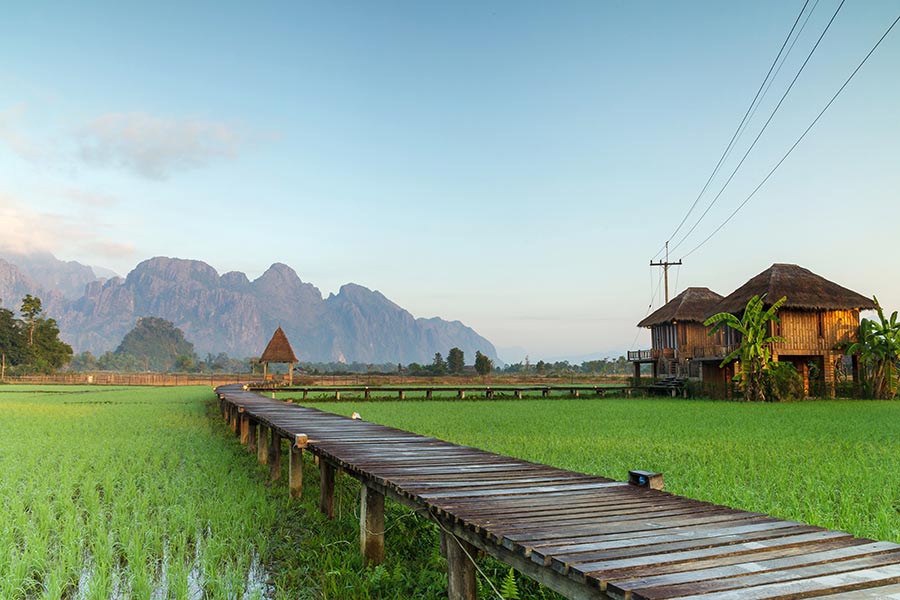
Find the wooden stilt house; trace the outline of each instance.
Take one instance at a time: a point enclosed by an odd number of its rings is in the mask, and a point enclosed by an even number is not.
[[[844,347],[856,340],[859,326],[859,312],[876,308],[872,300],[826,279],[798,265],[776,263],[747,282],[707,311],[704,318],[720,312],[728,312],[741,317],[748,301],[754,296],[765,294],[765,307],[785,296],[787,301],[778,312],[779,323],[773,323],[771,333],[783,337],[785,341],[771,344],[772,360],[791,362],[803,376],[806,394],[834,396],[836,379],[845,376]],[[734,373],[734,363],[724,370],[719,368],[720,362],[740,341],[737,332],[724,327],[724,339],[700,348],[694,356],[702,363],[702,375],[704,382],[727,382]],[[858,381],[858,367],[854,356],[849,375]]]
[[[696,348],[709,344],[708,333],[709,329],[702,324],[710,308],[722,300],[722,296],[706,288],[690,287],[685,290],[639,323],[637,327],[648,327],[651,332],[652,346],[650,350],[630,351],[627,358],[634,363],[636,379],[639,379],[641,363],[651,363],[654,379],[662,375],[672,375],[682,377],[699,377],[699,364],[692,363]]]
[[[264,366],[264,377],[269,380],[268,367],[269,363],[282,363],[289,364],[289,383],[293,384],[293,365],[298,361],[283,329],[279,326],[274,333],[260,359]]]

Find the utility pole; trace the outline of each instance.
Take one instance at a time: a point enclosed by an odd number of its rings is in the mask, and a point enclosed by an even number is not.
[[[668,278],[668,270],[669,266],[678,266],[682,265],[682,261],[680,259],[676,262],[669,262],[668,249],[668,240],[665,244],[665,260],[654,263],[651,259],[650,266],[658,266],[663,268],[664,275],[665,295],[665,303],[669,303]]]

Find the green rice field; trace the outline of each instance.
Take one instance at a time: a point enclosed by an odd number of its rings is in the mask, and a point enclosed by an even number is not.
[[[329,522],[317,509],[318,483],[311,457],[307,456],[304,495],[300,502],[288,499],[286,464],[281,482],[269,483],[269,467],[259,465],[224,424],[211,388],[96,387],[58,386],[37,387],[0,385],[0,402],[6,434],[0,437],[0,596],[4,600],[114,600],[395,599],[446,597],[445,564],[438,551],[438,532],[433,524],[390,502],[386,507],[388,557],[384,565],[366,570],[358,552],[358,483],[346,476],[336,479],[336,518]],[[509,572],[502,565],[488,561],[481,568],[496,587]],[[534,584],[522,582],[535,598],[557,598]]]
[[[347,403],[328,402],[314,406],[345,415],[357,410],[364,419],[542,463],[624,480],[630,468],[663,472],[668,492],[850,532],[860,536],[900,542],[900,402],[844,400],[771,404],[672,399],[575,399],[562,400]]]
[[[317,511],[318,479],[308,455],[303,500],[290,501],[285,481],[269,484],[267,472],[224,425],[210,388],[149,388],[0,386],[0,398],[6,429],[0,445],[0,599],[94,599],[393,599],[446,597],[445,564],[438,551],[438,532],[433,524],[388,501],[385,564],[365,569],[358,552],[358,484],[346,475],[337,479],[336,518],[329,522]],[[579,400],[326,402],[316,406],[345,415],[357,410],[364,418],[531,460],[622,479],[634,468],[664,472],[668,491],[842,530],[877,539],[900,541],[900,402],[826,401],[784,404],[756,404],[685,400],[583,398]],[[509,568],[487,559],[480,562],[479,586],[487,599],[508,575]],[[520,598],[559,598],[554,594],[519,577]]]

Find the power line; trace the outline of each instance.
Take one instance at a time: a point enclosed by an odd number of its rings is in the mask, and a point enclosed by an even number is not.
[[[813,6],[807,14],[807,16],[797,33],[787,51],[783,56],[771,79],[769,81],[759,101],[748,119],[748,124],[752,120],[762,103],[762,99],[767,95],[769,90],[777,78],[793,49],[809,22],[819,3],[819,0],[816,0]],[[738,137],[740,139],[746,129],[746,124],[744,129]]]
[[[835,20],[846,0],[841,1],[831,18],[784,93],[759,132],[720,190],[688,232],[679,240],[671,250],[677,249],[689,237],[719,199],[762,136],[792,89]]]
[[[662,280],[662,272],[659,276],[656,287],[654,288],[652,268],[649,272],[650,276],[650,302],[643,318],[646,318],[650,313],[652,309],[655,298]],[[638,338],[641,332],[639,328],[636,333],[630,348],[632,350],[634,349]]]
[[[809,2],[806,0],[795,20],[790,31],[785,39],[759,87],[750,105],[744,114],[737,128],[731,138],[726,148],[706,182],[675,231],[668,237],[668,241],[675,237],[696,207],[698,203],[730,152],[743,127],[751,115],[751,111],[755,112],[754,106],[758,106],[757,101],[762,99],[760,95],[764,88],[794,32]],[[654,260],[662,253],[665,247],[663,247],[653,256]]]
[[[749,202],[806,136],[830,107],[895,26],[900,22],[900,16],[898,16],[887,29],[825,106],[800,136],[760,183],[736,209],[706,238],[683,257],[689,256],[709,241],[719,231]]]

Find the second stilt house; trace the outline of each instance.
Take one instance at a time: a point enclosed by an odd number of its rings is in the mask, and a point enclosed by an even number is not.
[[[719,303],[724,297],[705,287],[689,287],[667,303],[640,322],[637,326],[649,328],[651,332],[652,349],[629,352],[629,360],[635,363],[635,376],[639,378],[640,363],[651,363],[654,378],[665,375],[681,377],[700,377],[700,364],[693,361],[697,349],[710,344],[709,329],[702,324],[712,307]]]

